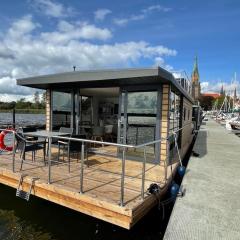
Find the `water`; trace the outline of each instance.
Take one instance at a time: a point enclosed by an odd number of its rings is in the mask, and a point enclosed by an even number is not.
[[[16,124],[21,125],[34,125],[41,124],[39,125],[45,124],[45,114],[16,114]],[[12,123],[12,113],[4,113],[0,112],[0,126],[5,124],[9,124]]]
[[[15,197],[15,190],[4,186],[0,184],[0,239],[3,240],[56,240],[70,240],[74,239],[93,240],[107,239],[122,240],[122,239],[129,240],[158,240],[162,239],[165,226],[167,221],[163,222],[161,220],[162,216],[157,208],[152,211],[134,227],[130,231],[104,222],[88,216],[32,196],[31,197],[29,202],[19,199]]]

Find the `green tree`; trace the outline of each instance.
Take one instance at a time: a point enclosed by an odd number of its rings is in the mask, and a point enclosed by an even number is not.
[[[46,91],[44,91],[42,95],[41,104],[45,106],[46,102]]]
[[[201,107],[205,110],[211,110],[214,102],[214,98],[211,96],[201,96],[200,99],[200,103]]]
[[[40,96],[38,91],[37,90],[34,94],[34,99],[35,107],[38,108],[39,108],[40,102]]]

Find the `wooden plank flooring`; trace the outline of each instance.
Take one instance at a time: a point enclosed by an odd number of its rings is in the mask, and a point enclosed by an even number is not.
[[[88,158],[88,167],[85,161],[84,168],[84,173],[83,186],[84,194],[79,194],[80,188],[80,161],[78,162],[75,156],[71,156],[71,170],[69,174],[67,162],[60,159],[60,164],[53,163],[51,170],[51,184],[47,184],[48,174],[48,166],[44,166],[43,158],[39,152],[33,165],[28,165],[32,163],[30,156],[27,156],[21,172],[18,153],[16,156],[16,172],[12,173],[12,155],[0,155],[0,182],[13,187],[17,187],[17,181],[21,173],[27,174],[29,177],[26,178],[26,190],[29,186],[29,181],[31,177],[35,177],[39,178],[35,183],[33,194],[65,206],[90,215],[126,228],[130,228],[134,224],[155,204],[155,197],[146,195],[144,201],[140,198],[142,179],[142,163],[138,161],[126,160],[126,171],[124,195],[125,207],[119,207],[120,198],[121,174],[122,168],[121,159],[113,156],[116,151],[113,147],[104,147],[104,150],[112,153],[111,156],[95,154],[90,154]],[[165,182],[165,172],[163,164],[155,164],[147,162],[146,167],[145,192],[151,183],[157,183],[163,186],[170,182],[171,171],[169,166],[167,172],[169,181]],[[56,150],[53,150],[52,158],[56,158]],[[177,164],[173,164],[173,168],[175,172]],[[65,200],[71,195],[72,199]],[[57,196],[55,193],[62,194]]]

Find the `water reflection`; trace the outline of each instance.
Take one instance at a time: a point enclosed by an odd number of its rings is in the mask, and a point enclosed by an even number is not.
[[[126,240],[130,239],[135,240],[143,239],[144,240],[155,239],[159,240],[162,239],[162,233],[167,223],[161,221],[161,215],[157,209],[155,209],[136,225],[133,229],[129,231],[113,225],[104,222],[88,216],[57,205],[35,197],[31,197],[30,203],[15,197],[15,190],[4,186],[5,185],[0,185],[0,239],[3,240],[65,240],[79,239],[88,240],[111,239],[118,240],[122,239]]]

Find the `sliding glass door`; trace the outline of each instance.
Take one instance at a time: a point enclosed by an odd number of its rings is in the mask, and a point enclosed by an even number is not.
[[[72,106],[72,102],[71,97],[72,99],[71,93],[65,92],[56,91],[52,91],[52,130],[58,130],[62,127],[70,127],[71,125],[71,118]]]
[[[143,144],[149,142],[159,139],[159,121],[160,103],[159,105],[160,97],[160,91],[145,91],[136,91],[122,90],[119,105],[120,103],[119,124],[119,142],[124,144],[135,145]],[[158,154],[159,150],[159,145],[153,144],[146,147],[147,148],[148,155],[155,159]],[[128,152],[128,156],[137,158],[142,155],[143,149],[133,150],[132,151],[129,147]]]

